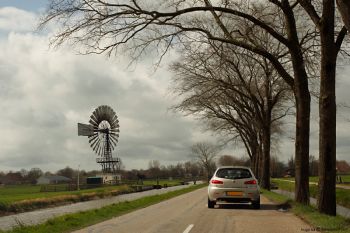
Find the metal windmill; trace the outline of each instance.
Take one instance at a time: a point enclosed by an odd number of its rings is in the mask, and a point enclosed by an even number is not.
[[[102,168],[102,172],[106,174],[116,174],[119,168],[120,163],[120,159],[112,156],[112,152],[117,144],[120,130],[119,129],[119,121],[117,115],[111,107],[103,105],[95,109],[90,117],[89,124],[78,123],[78,136],[87,136],[91,147],[100,157],[95,159],[97,163],[101,164]]]

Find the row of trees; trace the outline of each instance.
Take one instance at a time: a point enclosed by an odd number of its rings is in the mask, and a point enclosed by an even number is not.
[[[38,178],[42,176],[51,176],[55,175],[64,176],[73,180],[76,180],[79,172],[81,177],[95,176],[97,174],[101,172],[95,170],[86,172],[88,171],[82,170],[81,171],[68,167],[68,166],[62,169],[61,169],[56,172],[52,172],[48,171],[45,172],[39,168],[31,168],[30,170],[22,169],[19,171],[10,171],[6,173],[1,171],[0,172],[0,183],[3,184],[36,184]]]
[[[271,135],[278,132],[279,121],[286,111],[282,103],[288,96],[288,91],[293,93],[293,100],[296,112],[295,159],[295,198],[300,203],[309,204],[309,145],[311,92],[309,86],[314,77],[320,78],[318,88],[319,116],[319,192],[318,207],[319,211],[332,215],[336,213],[335,191],[336,161],[336,115],[335,84],[337,59],[348,31],[344,25],[349,26],[349,3],[345,0],[337,0],[338,8],[343,20],[337,14],[335,0],[249,0],[231,0],[215,1],[214,6],[210,1],[182,0],[142,1],[133,0],[117,1],[89,0],[52,0],[42,22],[42,26],[56,19],[61,30],[54,38],[53,44],[59,45],[68,40],[86,47],[85,53],[111,53],[122,47],[135,59],[155,48],[160,52],[160,60],[172,47],[181,52],[183,61],[174,65],[173,69],[179,78],[176,82],[180,93],[185,99],[177,108],[186,113],[198,115],[206,120],[211,129],[231,135],[232,139],[242,141],[246,147],[255,171],[261,175],[263,187],[269,188]]]
[[[180,163],[167,165],[163,165],[157,160],[149,161],[148,169],[137,169],[127,170],[123,169],[120,171],[123,180],[135,180],[139,179],[138,175],[142,175],[144,178],[149,179],[161,178],[166,179],[171,178],[196,178],[211,177],[218,166],[252,166],[251,161],[249,157],[237,157],[229,155],[222,155],[220,156],[216,153],[209,153],[205,150],[198,148],[201,145],[206,145],[206,147],[212,147],[212,145],[203,142],[194,145],[195,150],[192,151],[191,157],[191,161]],[[29,170],[23,169],[19,171],[0,172],[0,182],[3,182],[7,184],[35,184],[37,179],[41,176],[48,176],[57,175],[64,176],[71,179],[75,183],[79,174],[81,183],[84,183],[86,177],[94,176],[101,172],[96,170],[89,171],[73,169],[68,166],[53,173],[48,171],[44,172],[39,168],[33,168]],[[282,177],[288,175],[294,177],[295,160],[292,156],[287,162],[280,161],[278,157],[272,155],[270,163],[270,171],[271,177]],[[310,176],[318,176],[318,161],[314,156],[310,156],[309,166]],[[346,174],[350,173],[350,165],[344,160],[336,162],[339,175],[340,174]]]

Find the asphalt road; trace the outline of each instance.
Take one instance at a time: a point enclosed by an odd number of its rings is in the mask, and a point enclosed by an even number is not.
[[[253,210],[250,205],[240,204],[235,204],[217,205],[215,209],[207,209],[207,200],[206,187],[177,197],[143,209],[94,225],[76,232],[83,233],[167,233],[236,233],[265,233],[277,233],[308,232],[314,229],[291,213],[277,210],[277,206],[270,202],[265,197],[261,197],[262,203],[260,210]]]

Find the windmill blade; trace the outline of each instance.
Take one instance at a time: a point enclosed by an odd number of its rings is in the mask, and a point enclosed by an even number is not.
[[[111,131],[113,132],[117,132],[115,131],[119,130],[119,124],[118,126],[117,124],[118,127],[112,128]]]
[[[118,118],[115,112],[114,113],[112,120],[113,122],[117,122],[118,124],[118,121],[119,123]]]
[[[96,154],[97,152],[100,147],[99,148],[99,143],[98,141],[94,147],[93,146],[93,150]]]
[[[90,125],[79,123],[78,124],[78,136],[90,136],[94,134],[93,127]]]
[[[110,106],[106,106],[106,112],[109,117],[110,121],[111,119],[112,115],[113,117],[113,112],[114,112],[112,108]]]
[[[104,106],[105,119],[110,121],[112,119],[110,119],[112,115],[111,114],[111,108],[108,106]]]
[[[94,131],[94,134],[87,137],[90,139],[93,137],[98,136],[98,133]]]
[[[97,139],[90,144],[93,149],[94,151],[95,149],[99,144],[100,142],[99,138],[95,138]]]
[[[100,123],[102,120],[102,115],[100,109],[102,108],[98,107],[99,108],[95,109],[94,114],[98,121],[96,122]]]
[[[112,140],[111,139],[111,143],[115,148],[117,145],[118,140],[116,139]]]
[[[112,134],[110,135],[113,140],[118,141],[118,136],[120,136],[116,134]]]
[[[113,143],[110,143],[110,148],[112,152],[114,150],[114,146]]]
[[[111,145],[112,143],[115,147],[118,140],[115,138],[111,137],[110,141]]]
[[[115,117],[112,119],[112,127],[114,128],[119,127],[119,123],[118,125],[119,121],[117,117],[118,116],[113,116]]]
[[[116,138],[116,142],[117,140],[118,142],[119,134],[110,134],[112,135],[115,140]]]
[[[93,141],[98,140],[98,134],[96,134],[90,138],[89,141],[90,145],[92,142]]]
[[[97,120],[96,122],[99,123],[101,122],[99,113],[98,109],[94,109],[96,110],[93,112],[93,114]]]
[[[101,116],[103,120],[107,120],[107,107],[104,105],[103,105],[100,110],[102,115]]]
[[[96,123],[91,117],[89,121],[89,122],[94,128],[94,129],[98,127],[98,123]]]
[[[117,132],[111,132],[110,135],[112,135],[117,138],[119,137],[119,133]]]
[[[119,137],[119,133],[117,132],[112,132],[114,131],[110,132],[110,135],[112,135],[116,137]]]
[[[104,144],[106,143],[103,142],[101,147],[99,149],[98,155],[101,156],[103,155],[104,151],[105,144],[104,146]]]
[[[101,141],[99,141],[97,145],[98,146],[96,146],[94,151],[98,154],[100,153],[98,153],[101,149],[101,145],[100,147]]]
[[[92,139],[94,140],[89,141],[91,147],[93,148],[99,140],[98,136],[97,138]]]
[[[101,147],[98,147],[96,151],[95,151],[98,156],[100,156]]]
[[[90,121],[91,119],[94,123],[95,121],[95,123],[98,127],[99,122],[97,118],[94,113],[95,113],[94,111],[93,113],[90,117]]]
[[[92,150],[96,152],[97,148],[98,149],[100,142],[101,141],[97,140],[92,143],[94,144],[91,144],[91,148],[94,149]]]

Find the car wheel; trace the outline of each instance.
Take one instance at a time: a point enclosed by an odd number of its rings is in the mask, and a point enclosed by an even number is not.
[[[208,199],[208,208],[214,208],[214,207],[216,203],[215,201],[210,201],[210,199]]]
[[[257,200],[252,202],[252,205],[254,209],[260,209],[260,198]]]

